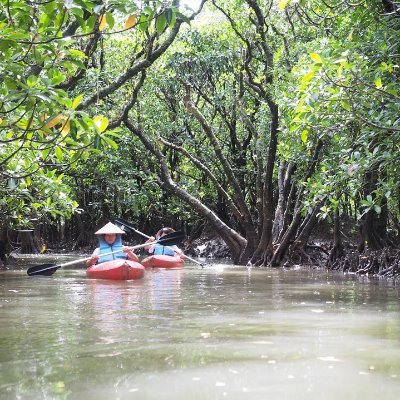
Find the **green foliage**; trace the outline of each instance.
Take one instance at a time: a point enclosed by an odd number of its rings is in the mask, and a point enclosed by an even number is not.
[[[279,104],[279,129],[278,160],[296,163],[297,186],[304,188],[305,197],[302,207],[306,212],[317,204],[322,205],[321,216],[327,218],[346,201],[359,210],[359,217],[372,208],[379,214],[383,197],[387,198],[392,211],[398,214],[400,91],[398,46],[400,40],[397,20],[382,15],[381,1],[363,1],[353,5],[340,1],[280,1],[263,10],[262,26],[257,26],[257,16],[251,5],[265,2],[226,1],[218,3],[199,25],[189,28],[176,40],[168,53],[148,70],[146,80],[128,114],[165,153],[173,180],[215,210],[223,208],[224,202],[205,173],[182,155],[185,151],[202,162],[230,194],[234,193],[202,127],[184,108],[183,99],[189,86],[194,102],[211,128],[242,189],[252,215],[257,216],[255,182],[258,161],[265,167],[269,146],[271,117],[267,99]],[[166,216],[196,222],[197,216],[177,200],[167,196],[159,182],[159,165],[138,140],[123,129],[110,128],[130,101],[143,76],[131,67],[139,62],[148,63],[149,49],[158,49],[178,20],[190,21],[172,2],[137,3],[130,1],[89,1],[81,0],[29,2],[0,0],[0,216],[21,226],[32,218],[69,218],[81,206],[94,222],[107,215],[124,214],[139,219],[148,214],[161,219]],[[324,142],[315,174],[306,180],[306,172],[318,141]],[[379,176],[377,187],[369,194],[364,189],[365,174],[373,169]],[[256,133],[249,131],[242,114],[250,118]]]
[[[31,177],[29,176],[19,179],[9,178],[8,181],[4,180],[0,180],[0,188],[2,195],[0,198],[0,214],[3,221],[10,220],[10,226],[17,228],[21,228],[32,227],[32,221],[38,219],[45,220],[67,219],[71,217],[74,212],[79,212],[78,205],[76,201],[72,199],[70,182],[64,180],[63,174],[57,174],[56,170],[40,170]]]
[[[373,208],[379,214],[381,197],[396,193],[396,182],[400,182],[398,147],[400,137],[399,58],[395,43],[400,39],[397,23],[389,17],[378,19],[380,1],[342,9],[339,1],[334,7],[337,16],[324,26],[324,32],[307,45],[292,71],[285,96],[281,102],[284,109],[286,127],[284,134],[286,139],[285,150],[286,157],[293,157],[293,149],[298,149],[298,155],[302,149],[312,150],[316,140],[324,140],[325,149],[320,169],[314,181],[307,183],[308,200],[305,205],[325,200],[332,212],[338,206],[337,199],[355,202],[361,201],[360,218],[366,210]],[[376,169],[381,177],[373,197],[362,198],[365,173]],[[326,30],[336,33],[326,36]],[[309,5],[315,10],[316,4]]]
[[[195,29],[185,32],[169,51],[167,56],[153,71],[146,83],[146,90],[142,92],[141,116],[146,123],[146,132],[155,132],[166,140],[182,148],[206,166],[223,182],[225,178],[208,140],[203,134],[198,122],[189,116],[184,106],[185,84],[191,85],[195,97],[199,96],[197,103],[203,114],[214,130],[223,147],[222,151],[228,159],[236,157],[231,154],[232,145],[224,118],[230,118],[235,109],[235,91],[237,91],[237,64],[240,57],[240,47],[234,44],[234,37],[225,24],[207,26],[206,29]],[[163,147],[167,153],[173,177],[179,185],[208,205],[217,204],[219,200],[214,185],[201,170],[177,151]],[[189,221],[194,217],[180,207],[180,214],[185,216]],[[238,135],[245,134],[242,126],[238,124]],[[246,173],[246,166],[242,172],[237,168],[238,174]]]
[[[38,183],[45,175],[47,184],[57,190],[59,180],[66,179],[64,173],[89,159],[100,151],[117,148],[118,134],[108,130],[110,104],[92,108],[85,104],[86,98],[114,79],[117,68],[111,72],[113,76],[101,76],[101,70],[92,69],[98,45],[106,37],[117,35],[118,31],[126,33],[133,32],[139,51],[144,37],[156,31],[160,35],[175,24],[177,16],[183,16],[175,6],[158,2],[141,10],[134,1],[94,1],[78,0],[39,2],[23,2],[12,0],[0,0],[0,171],[1,203],[0,210],[3,220],[29,218],[34,214],[62,215],[68,219],[76,207],[72,196],[65,200],[66,207],[60,207],[57,201],[45,196],[46,192]],[[83,83],[86,76],[90,82],[90,76],[95,76],[95,86]],[[15,187],[10,193],[7,184],[14,181]],[[142,22],[141,29],[135,29],[138,25],[138,20]],[[25,185],[26,179],[33,183]],[[72,195],[68,189],[63,192]]]

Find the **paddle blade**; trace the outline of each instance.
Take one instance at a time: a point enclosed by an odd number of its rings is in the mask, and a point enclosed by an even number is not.
[[[164,246],[172,245],[176,245],[180,243],[185,239],[185,236],[184,232],[180,231],[176,231],[171,233],[164,236],[158,240],[158,243]],[[146,235],[140,232],[134,228],[134,226],[127,221],[121,218],[115,218],[114,223],[126,232],[135,232],[140,234],[148,238],[149,236]]]
[[[121,218],[115,218],[114,220],[114,224],[116,225],[126,232],[134,232],[136,231],[134,227],[127,221]]]
[[[53,264],[42,264],[40,265],[39,265],[28,268],[27,273],[30,276],[41,275],[45,276],[49,276],[55,273],[58,268],[60,268],[61,267]]]
[[[183,231],[177,231],[166,235],[160,238],[157,242],[163,246],[176,245],[180,243],[185,239],[185,235]]]

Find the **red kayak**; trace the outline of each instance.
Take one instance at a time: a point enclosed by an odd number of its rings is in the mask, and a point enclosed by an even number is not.
[[[178,269],[184,267],[184,261],[181,257],[177,256],[159,255],[153,255],[148,257],[141,261],[142,265],[146,268],[161,268]]]
[[[131,280],[143,278],[145,270],[141,263],[128,260],[118,259],[116,260],[108,261],[103,263],[92,266],[86,269],[87,277],[97,279],[122,280]]]

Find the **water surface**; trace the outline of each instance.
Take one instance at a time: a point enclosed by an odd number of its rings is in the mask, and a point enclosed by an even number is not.
[[[143,280],[118,282],[87,279],[82,265],[71,269],[61,268],[52,277],[28,277],[24,269],[0,272],[0,399],[162,399],[180,400],[195,399],[358,399],[395,399],[400,392],[400,290],[393,283],[307,269],[300,270],[252,269],[221,264],[214,264],[203,268],[191,264],[180,270],[147,270]]]

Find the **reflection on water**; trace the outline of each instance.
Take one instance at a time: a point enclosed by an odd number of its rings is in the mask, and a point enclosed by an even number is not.
[[[252,269],[216,264],[203,268],[188,266],[180,270],[147,270],[143,280],[119,282],[87,279],[83,269],[60,269],[51,277],[29,277],[21,270],[0,272],[0,399],[74,399],[78,398],[115,399],[263,399],[336,399],[344,397],[352,399],[396,399],[400,389],[400,348],[399,289],[392,283],[311,270],[288,270]]]

